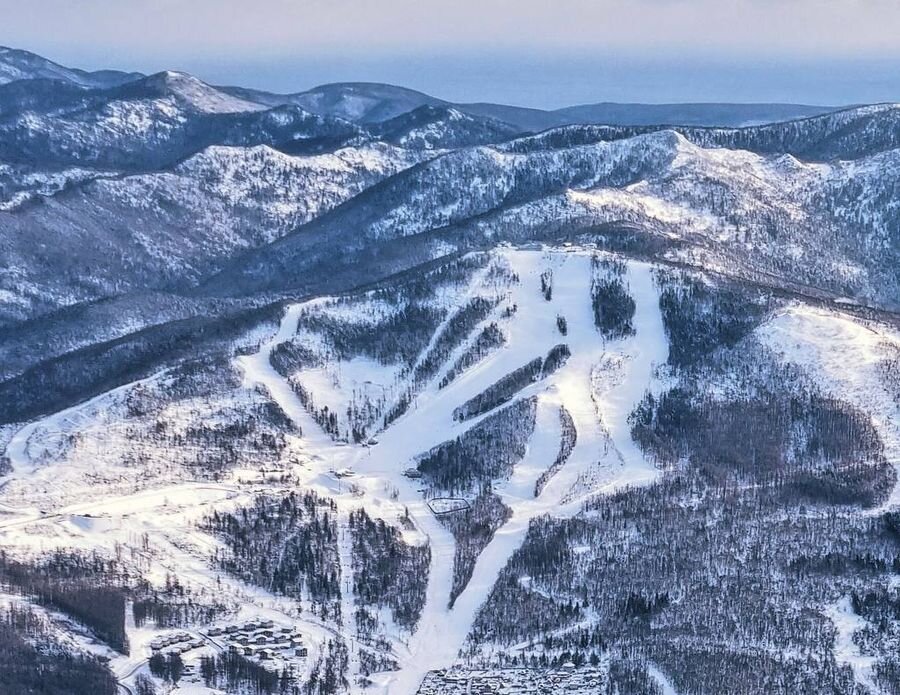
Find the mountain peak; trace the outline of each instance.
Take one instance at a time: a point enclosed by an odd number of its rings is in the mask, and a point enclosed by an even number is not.
[[[142,81],[144,86],[161,96],[173,96],[197,111],[204,113],[235,113],[265,110],[263,105],[234,96],[220,90],[185,72],[167,70],[150,75]]]

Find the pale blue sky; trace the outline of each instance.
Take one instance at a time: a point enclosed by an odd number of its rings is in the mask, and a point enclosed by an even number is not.
[[[900,3],[895,0],[462,0],[434,2],[415,0],[0,0],[0,44],[26,48],[66,64],[87,68],[116,67],[150,72],[165,68],[184,69],[214,83],[231,83],[283,91],[298,91],[323,82],[350,80],[386,81],[417,88],[454,101],[491,100],[546,108],[594,101],[784,101],[831,104],[900,99]]]

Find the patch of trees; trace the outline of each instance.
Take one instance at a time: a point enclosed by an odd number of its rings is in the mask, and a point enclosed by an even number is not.
[[[329,640],[326,644],[320,659],[313,668],[309,677],[303,686],[303,695],[333,695],[344,690],[348,685],[346,675],[349,657],[346,645],[342,640]]]
[[[156,677],[165,681],[166,683],[177,684],[180,680],[184,672],[185,665],[180,655],[176,653],[164,654],[160,652],[156,652],[148,659],[148,666],[151,673]]]
[[[399,669],[398,663],[392,658],[386,655],[391,651],[391,643],[385,642],[378,645],[379,651],[364,649],[359,650],[359,670],[362,677],[360,680],[361,684],[365,686],[370,684],[367,677],[374,673],[381,673],[389,671],[395,671]],[[375,629],[374,626],[370,629]]]
[[[505,345],[506,337],[496,322],[492,322],[484,327],[475,340],[460,356],[454,364],[441,379],[439,387],[444,388],[458,376],[472,366],[478,363],[493,351]]]
[[[524,456],[528,441],[534,429],[536,413],[536,397],[522,399],[491,415],[453,440],[440,444],[422,456],[418,462],[418,467],[432,488],[453,493],[471,491],[475,486],[488,485],[495,480],[508,477],[516,463]]]
[[[462,421],[492,410],[512,399],[515,394],[541,377],[543,364],[543,359],[539,357],[508,374],[465,403],[454,410],[453,415],[455,420]]]
[[[880,656],[874,668],[875,679],[885,692],[894,693],[900,690],[900,681],[894,677],[900,673],[900,594],[896,589],[874,586],[864,591],[857,589],[850,591],[850,602],[853,612],[864,620],[862,628],[855,631],[853,638],[855,643],[864,654],[874,654]]]
[[[456,313],[452,316],[434,342],[425,358],[418,364],[413,375],[413,379],[416,384],[422,384],[436,374],[441,365],[445,363],[451,352],[461,344],[481,321],[485,319],[497,307],[498,300],[478,296],[472,299]]]
[[[295,675],[290,670],[273,671],[239,654],[232,652],[225,652],[200,658],[200,674],[206,686],[232,692],[246,692],[255,695],[300,695],[302,689]]]
[[[234,395],[241,383],[226,356],[220,358],[199,360],[186,363],[159,378],[137,385],[125,394],[125,437],[133,446],[126,449],[122,460],[125,465],[143,469],[146,457],[165,451],[167,465],[174,463],[201,478],[217,480],[237,465],[278,465],[287,443],[285,433],[297,431],[287,416],[267,395],[257,392],[249,404],[243,397],[236,400]],[[171,410],[173,405],[179,410],[178,416],[173,422]]]
[[[359,603],[366,606],[376,606],[389,608],[396,624],[411,632],[415,629],[424,604],[431,558],[430,546],[426,544],[418,546],[405,543],[398,529],[385,523],[382,519],[372,520],[362,508],[351,513],[349,520],[353,546],[353,576],[354,592]]]
[[[551,348],[545,358],[538,357],[506,375],[454,410],[453,416],[456,421],[463,421],[492,410],[509,401],[520,391],[529,385],[548,376],[561,367],[571,355],[568,345],[559,344]]]
[[[370,322],[362,321],[353,322],[313,310],[301,314],[297,329],[320,335],[327,341],[329,348],[337,359],[348,360],[365,355],[385,365],[400,364],[411,368],[418,356],[427,345],[444,316],[444,311],[425,304],[407,303],[385,317],[380,317]]]
[[[449,603],[450,608],[467,585],[473,573],[477,559],[493,538],[495,532],[507,522],[511,515],[511,511],[491,490],[489,486],[484,486],[466,511],[443,515],[438,519],[452,531],[456,542],[454,558],[453,581]]]
[[[244,580],[273,592],[298,599],[308,599],[321,617],[336,616],[339,610],[340,588],[340,570],[337,546],[336,508],[333,501],[317,496],[313,491],[300,494],[292,492],[284,496],[258,495],[252,504],[230,512],[214,512],[202,521],[202,528],[220,538],[226,546],[226,551],[216,550],[214,561],[220,568]]]
[[[227,607],[211,597],[203,601],[183,586],[175,575],[168,573],[163,588],[155,587],[144,581],[140,581],[131,591],[133,617],[137,628],[149,623],[161,628],[170,628],[212,623],[227,611]]]
[[[552,301],[553,277],[553,273],[552,269],[547,269],[540,274],[541,293],[546,301]]]
[[[95,554],[90,556],[67,552],[58,551],[35,562],[19,562],[0,549],[0,580],[6,590],[24,595],[41,604],[62,611],[86,626],[111,647],[124,654],[128,654],[129,648],[125,626],[126,582],[115,562]]]
[[[594,255],[591,260],[592,275],[591,290],[591,299],[595,324],[605,339],[619,339],[635,334],[632,322],[636,307],[634,300],[631,296],[625,279],[626,271],[626,264],[619,259],[602,257]]]
[[[669,341],[669,364],[677,368],[690,367],[717,349],[732,347],[759,325],[772,306],[772,297],[758,293],[754,294],[747,288],[722,284],[713,286],[685,273],[675,275],[659,272],[656,277],[661,289],[659,302],[665,331]]]
[[[855,634],[888,674],[892,673],[900,603],[894,593],[876,590],[900,565],[900,540],[879,517],[851,514],[812,513],[800,494],[774,495],[761,486],[711,481],[695,469],[677,470],[651,485],[599,496],[586,505],[584,513],[569,519],[538,518],[532,521],[526,541],[505,566],[474,627],[470,641],[471,657],[485,644],[492,663],[515,655],[527,664],[542,657],[549,662],[565,653],[587,656],[592,650],[621,655],[624,661],[638,668],[656,663],[680,692],[789,693],[819,693],[823,683],[834,684],[835,692],[862,693],[853,682],[853,673],[833,659],[834,625],[821,608],[849,594],[869,627]]]
[[[272,349],[269,359],[272,366],[281,376],[288,378],[294,373],[301,370],[320,366],[323,361],[322,356],[299,339],[294,339],[279,344]]]
[[[552,477],[564,466],[577,441],[577,430],[573,419],[570,413],[564,406],[560,406],[559,411],[561,434],[560,449],[554,461],[548,469],[541,473],[536,482],[534,496],[538,497]]]
[[[671,468],[686,460],[710,481],[747,480],[777,489],[779,494],[794,495],[799,499],[830,504],[850,504],[873,505],[893,488],[895,472],[884,458],[882,443],[869,418],[845,402],[802,391],[795,395],[763,390],[752,397],[719,401],[677,387],[657,397],[649,393],[631,416],[633,436],[644,452],[663,465]]]
[[[564,365],[571,355],[568,345],[564,344],[558,344],[551,348],[544,360],[542,370],[542,377],[548,376]]]
[[[566,336],[568,331],[567,323],[567,319],[561,315],[557,315],[556,320],[557,327],[559,332],[562,336]]]
[[[44,618],[28,607],[21,607],[14,604],[0,610],[0,692],[10,695],[115,695],[118,691],[116,679],[108,668],[94,657],[73,651],[71,647],[58,642]]]

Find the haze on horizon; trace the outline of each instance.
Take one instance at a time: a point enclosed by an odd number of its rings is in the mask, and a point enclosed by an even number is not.
[[[81,0],[0,0],[0,44],[31,50],[63,64],[90,69],[107,67],[147,72],[180,68],[214,84],[234,84],[290,93],[333,81],[376,81],[403,85],[454,101],[490,101],[545,108],[600,101],[663,102],[716,101],[839,104],[900,100],[900,4],[891,0],[587,0],[469,0],[429,2],[410,0],[254,0]]]

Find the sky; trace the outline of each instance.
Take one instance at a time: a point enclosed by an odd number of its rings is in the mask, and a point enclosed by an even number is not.
[[[408,86],[454,101],[493,101],[545,108],[600,101],[680,102],[689,101],[774,101],[833,105],[877,101],[900,101],[900,2],[896,0],[81,0],[0,0],[0,44],[31,50],[64,64],[91,69],[108,67],[149,72],[165,69],[185,70],[215,84],[236,84],[290,93],[332,81],[379,81]]]

